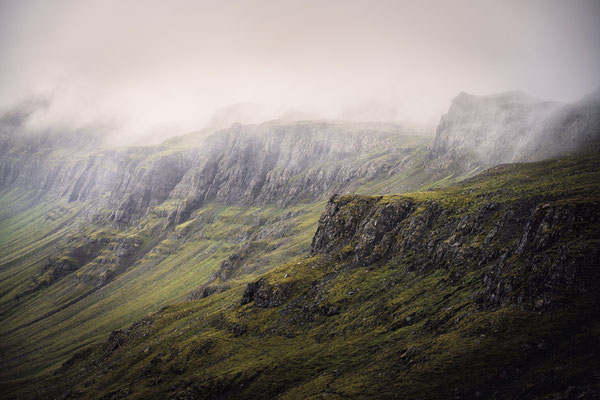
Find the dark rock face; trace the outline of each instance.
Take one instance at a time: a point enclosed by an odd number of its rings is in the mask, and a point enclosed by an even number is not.
[[[318,228],[312,241],[312,253],[329,253],[340,249],[351,242],[355,237],[360,225],[369,222],[365,217],[377,203],[377,198],[333,195],[330,199],[323,214],[320,217]]]
[[[567,238],[579,238],[583,246],[586,239],[591,238],[590,232],[586,232],[587,225],[600,222],[599,206],[590,204],[551,206],[547,204],[538,204],[530,213],[514,247],[506,250],[484,275],[486,290],[483,294],[483,300],[490,304],[499,305],[509,302],[519,303],[532,302],[535,308],[542,309],[552,305],[553,299],[562,293],[584,293],[598,285],[600,281],[600,272],[597,267],[600,261],[600,251],[596,248],[587,248],[583,251],[569,247],[563,240]],[[520,265],[519,261],[527,262]]]
[[[59,259],[49,258],[43,266],[41,272],[43,273],[49,270],[50,280],[51,282],[55,281],[68,274],[76,270],[80,267],[76,261],[72,259]]]
[[[256,306],[261,308],[276,307],[281,306],[287,297],[287,292],[288,288],[282,285],[269,285],[263,277],[257,281],[249,283],[246,288],[241,301],[241,305],[247,304],[254,301]]]
[[[109,353],[117,349],[123,345],[128,339],[128,337],[126,333],[122,330],[114,330],[116,331],[112,331],[107,341],[108,349]]]
[[[233,335],[234,337],[238,337],[242,335],[247,332],[247,328],[245,325],[241,324],[234,323],[229,326],[229,330]]]
[[[341,250],[344,246],[352,245],[352,251],[355,262],[365,264],[369,264],[379,261],[382,255],[381,251],[374,251],[376,246],[383,251],[384,246],[389,247],[392,239],[396,233],[396,229],[409,213],[413,205],[411,200],[407,198],[384,205],[378,203],[382,197],[333,196],[330,200],[325,211],[320,218],[319,225],[312,242],[312,253],[328,253]]]
[[[100,287],[110,282],[114,277],[123,272],[135,257],[136,252],[139,247],[139,240],[130,237],[114,238],[84,238],[82,242],[78,241],[76,245],[68,244],[61,254],[48,258],[40,269],[39,275],[33,277],[30,288],[16,295],[17,299],[49,286],[62,279],[71,276],[74,283],[78,284],[82,283],[92,287]],[[79,271],[83,266],[87,266],[85,273],[74,276],[74,272]]]
[[[215,271],[211,274],[210,281],[213,281],[217,279],[224,281],[228,280],[236,271],[243,267],[244,263],[247,261],[248,255],[252,253],[252,245],[247,243],[242,246],[240,250],[232,254],[225,260],[221,264],[218,270]]]
[[[580,242],[583,246],[596,235],[591,226],[600,223],[600,209],[596,203],[584,204],[552,205],[541,200],[529,199],[507,204],[486,203],[479,208],[466,213],[445,207],[433,201],[428,201],[417,208],[409,199],[399,198],[384,201],[381,197],[344,196],[332,198],[321,218],[312,246],[313,253],[327,254],[350,259],[354,265],[371,265],[378,262],[393,262],[413,270],[424,272],[440,268],[451,269],[456,281],[473,269],[481,269],[484,289],[476,296],[482,305],[497,306],[513,303],[536,309],[546,309],[567,293],[584,293],[600,285],[600,271],[595,266],[600,265],[600,252],[596,249],[579,250],[574,243]]]
[[[442,117],[438,126],[435,140],[430,150],[430,167],[444,167],[457,160],[466,161],[466,168],[494,166],[501,163],[535,161],[582,151],[597,151],[600,147],[600,92],[592,94],[573,104],[565,104],[541,101],[520,92],[511,92],[488,96],[474,96],[463,92],[453,99],[449,111]]]

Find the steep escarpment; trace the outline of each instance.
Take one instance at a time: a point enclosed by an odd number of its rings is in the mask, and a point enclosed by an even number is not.
[[[29,151],[17,152],[11,147],[1,158],[0,167],[3,176],[2,189],[14,188],[35,189],[38,195],[44,195],[59,199],[63,198],[70,202],[79,201],[93,205],[96,212],[90,215],[117,222],[129,222],[144,215],[149,207],[158,205],[167,199],[172,189],[181,179],[191,164],[191,157],[193,150],[183,150],[171,152],[165,147],[138,147],[120,150],[116,149],[99,151],[82,150],[77,148],[71,148],[65,156],[59,148],[53,147],[41,149],[30,144]]]
[[[367,126],[356,128],[350,124],[336,123],[302,122],[298,123],[267,123],[255,126],[235,125],[214,135],[207,140],[207,146],[198,156],[194,164],[174,190],[171,197],[185,201],[177,212],[177,221],[185,220],[191,211],[210,201],[216,201],[231,204],[256,205],[274,204],[283,206],[325,198],[336,191],[349,192],[370,180],[386,176],[393,170],[407,170],[418,163],[414,156],[416,147],[425,143],[413,137],[394,134],[387,129],[379,130]]]
[[[96,219],[128,224],[145,215],[149,209],[166,201],[181,203],[171,220],[177,223],[185,221],[191,212],[212,201],[242,205],[287,205],[326,198],[335,191],[349,192],[370,180],[408,169],[416,164],[415,151],[427,143],[428,139],[408,134],[397,126],[381,124],[349,124],[330,122],[275,122],[249,126],[234,125],[230,128],[219,131],[202,141],[189,136],[182,141],[172,141],[156,146],[95,150],[93,142],[85,146],[64,147],[59,135],[43,134],[19,136],[19,126],[12,123],[12,119],[4,116],[4,129],[12,132],[3,136],[0,161],[0,188],[35,188],[39,193],[94,205]]]
[[[503,165],[448,189],[393,196],[334,196],[326,207],[313,240],[311,256],[294,258],[245,285],[230,285],[191,302],[172,305],[108,336],[103,342],[78,352],[53,375],[12,392],[23,398],[39,396],[72,398],[143,397],[194,398],[373,398],[488,398],[492,399],[594,398],[600,394],[598,353],[600,334],[597,312],[600,286],[598,236],[600,203],[597,155],[531,164]]]
[[[170,218],[172,225],[186,221],[192,212],[213,201],[248,206],[278,205],[285,206],[327,198],[334,193],[351,193],[367,182],[405,173],[422,167],[429,171],[439,171],[429,176],[423,175],[394,189],[412,190],[444,176],[459,177],[475,168],[489,167],[503,162],[532,161],[597,148],[600,134],[600,96],[596,93],[570,105],[539,101],[519,92],[479,97],[462,93],[454,99],[447,114],[442,117],[426,162],[420,154],[429,141],[406,132],[401,127],[383,124],[353,124],[337,122],[288,122],[278,121],[246,126],[235,124],[202,140],[189,136],[177,143],[173,141],[154,146],[99,150],[101,134],[91,128],[72,132],[24,132],[30,111],[28,107],[4,114],[0,120],[0,188],[27,187],[52,196],[93,204],[96,212],[91,214],[98,220],[129,224],[146,214],[150,208],[168,201],[176,207]]]
[[[600,226],[600,206],[598,199],[570,204],[556,203],[552,195],[539,195],[506,202],[480,200],[462,207],[433,199],[418,203],[409,197],[386,197],[364,198],[354,196],[332,197],[322,217],[312,245],[313,253],[347,258],[353,266],[375,266],[384,263],[397,263],[420,273],[427,273],[440,268],[452,271],[452,279],[459,280],[474,270],[482,273],[483,289],[476,297],[477,301],[488,306],[500,306],[513,303],[536,309],[548,307],[561,298],[596,291],[600,282],[600,272],[595,266],[600,264],[600,250],[590,245],[598,239],[593,227]]]
[[[453,99],[449,111],[441,118],[429,156],[433,165],[444,166],[458,160],[468,166],[475,165],[486,167],[509,162],[537,161],[558,156],[572,154],[583,151],[598,151],[600,144],[600,91],[584,97],[581,101],[571,104],[542,101],[529,96],[521,92],[510,92],[488,96],[475,96],[463,92]]]

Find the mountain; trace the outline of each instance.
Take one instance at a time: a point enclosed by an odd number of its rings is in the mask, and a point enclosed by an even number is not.
[[[368,196],[332,196],[321,218],[308,255],[292,259],[249,283],[196,301],[169,306],[149,315],[123,330],[116,330],[98,344],[79,351],[62,365],[55,375],[22,390],[19,396],[70,398],[186,398],[190,399],[319,398],[489,398],[500,399],[594,398],[600,393],[599,364],[600,323],[597,317],[600,255],[598,251],[600,159],[596,155],[538,163],[503,165],[447,189],[404,195]]]
[[[11,379],[38,373],[60,363],[73,352],[167,304],[183,300],[197,292],[222,290],[267,270],[285,259],[310,252],[310,242],[322,208],[331,194],[380,187],[417,187],[418,182],[411,179],[411,169],[425,157],[429,139],[404,132],[401,127],[387,124],[351,124],[339,122],[272,122],[254,126],[236,126],[207,135],[201,132],[170,140],[160,145],[92,150],[89,146],[65,146],[62,137],[53,142],[51,136],[9,137],[0,160],[4,174],[0,204],[1,238],[0,285],[1,349],[2,376]]]
[[[597,337],[595,325],[573,328],[592,313],[596,291],[596,253],[598,105],[597,93],[571,105],[543,102],[517,92],[483,97],[459,94],[440,123],[434,141],[395,124],[328,121],[274,121],[192,133],[152,146],[111,148],[93,128],[77,140],[69,140],[76,132],[26,132],[28,111],[5,114],[0,131],[0,379],[15,397],[140,397],[222,398],[285,395],[295,399],[316,396],[340,377],[331,395],[375,397],[381,387],[369,370],[375,366],[391,390],[407,390],[415,397],[448,392],[428,384],[435,365],[464,372],[463,353],[448,352],[450,360],[422,349],[444,349],[470,332],[473,315],[479,328],[496,318],[507,323],[507,332],[478,341],[491,348],[474,347],[493,360],[475,359],[482,371],[496,371],[503,362],[516,365],[514,345],[537,346],[537,334],[516,326],[527,318],[544,327],[543,340],[570,332],[592,341]],[[580,371],[565,349],[576,342],[568,341],[558,357],[569,366],[565,381],[530,393],[553,393],[572,383],[581,391],[595,376]],[[572,157],[540,164],[503,166],[475,175],[498,162],[525,161],[568,155]],[[390,362],[405,357],[420,359],[424,375],[411,375],[412,364],[398,369]],[[464,397],[486,392],[487,381],[478,378],[464,388]],[[462,377],[448,373],[446,384],[454,390]],[[401,377],[416,380],[402,388],[392,382]],[[549,368],[553,363],[531,362],[527,368]],[[497,386],[499,393],[513,393],[508,384]],[[534,378],[523,378],[523,385],[539,384]],[[592,365],[582,352],[582,367]]]
[[[487,96],[474,96],[463,92],[454,99],[447,114],[442,117],[429,156],[435,166],[445,166],[457,159],[462,159],[467,166],[475,165],[485,167],[511,162],[537,161],[558,156],[572,154],[582,149],[593,151],[600,151],[600,90],[572,104],[541,101],[521,92],[510,92]]]

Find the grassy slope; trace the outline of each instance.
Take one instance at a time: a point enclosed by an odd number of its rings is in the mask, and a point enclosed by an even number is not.
[[[79,202],[67,203],[61,199],[38,197],[31,191],[17,190],[0,193],[0,246],[1,251],[0,268],[0,337],[2,341],[0,382],[44,373],[57,366],[77,350],[101,339],[112,330],[126,326],[150,312],[186,298],[191,291],[203,285],[224,260],[246,243],[252,244],[251,265],[246,267],[242,276],[234,276],[228,286],[241,285],[291,257],[307,253],[325,201],[309,202],[286,208],[268,207],[250,208],[210,204],[197,211],[191,220],[172,230],[164,232],[165,216],[176,204],[165,202],[136,224],[123,231],[90,223],[80,215],[90,206]],[[82,278],[112,268],[107,250],[72,274],[45,288],[16,300],[15,295],[25,293],[35,286],[31,279],[42,281],[48,277],[40,272],[47,258],[60,256],[66,249],[80,246],[86,239],[99,237],[118,238],[131,237],[141,241],[143,251],[138,252],[136,262],[106,286],[100,288]],[[405,187],[414,188],[431,176],[412,176],[408,179],[396,176],[356,182],[354,187],[365,193],[380,193],[378,188]],[[204,135],[194,134],[161,144],[158,151],[147,160],[200,145]],[[415,153],[417,161],[425,156],[425,146],[430,139],[416,136],[399,136],[394,146]],[[385,160],[394,163],[394,155],[383,148],[341,163],[369,162]],[[52,162],[61,162],[60,150],[52,153]],[[263,240],[253,240],[253,235],[263,231]],[[68,159],[85,155],[68,153]]]
[[[55,395],[67,392],[73,397],[98,398],[114,397],[143,398],[185,397],[266,398],[277,395],[281,398],[447,398],[451,396],[494,398],[517,398],[516,387],[524,398],[566,389],[569,384],[586,384],[600,372],[597,356],[600,327],[597,317],[598,297],[596,292],[574,298],[551,312],[542,313],[515,306],[478,309],[472,297],[481,287],[481,273],[475,265],[460,281],[453,278],[451,270],[439,269],[422,274],[411,272],[410,259],[399,259],[373,267],[349,267],[343,257],[305,256],[290,261],[264,275],[268,283],[290,288],[289,298],[281,308],[257,308],[254,303],[239,305],[244,289],[240,286],[198,301],[173,305],[136,323],[127,332],[117,332],[108,341],[77,354],[56,378],[33,385],[33,391],[43,389]],[[540,163],[500,166],[461,185],[442,190],[404,195],[421,205],[433,199],[460,214],[468,214],[490,200],[504,203],[542,196],[557,204],[600,204],[600,162],[596,156]],[[400,197],[386,195],[377,202],[399,201]],[[600,246],[598,236],[581,251]],[[579,246],[575,239],[565,238],[564,246]],[[334,306],[338,312],[319,312]],[[600,227],[592,225],[592,239]]]
[[[49,367],[63,361],[68,354],[105,336],[110,330],[126,325],[167,304],[183,300],[192,291],[207,281],[209,276],[239,245],[235,240],[237,235],[255,227],[251,222],[255,218],[276,219],[288,211],[270,208],[245,210],[230,206],[215,206],[203,208],[204,212],[212,211],[213,223],[181,226],[156,243],[149,252],[117,279],[67,308],[38,321],[39,316],[55,311],[78,290],[83,293],[91,288],[75,283],[68,277],[26,299],[6,312],[1,332],[5,336],[3,345],[5,361],[10,369],[4,369],[3,373],[13,377],[45,371]],[[271,241],[270,246],[277,250],[264,256],[266,265],[307,251],[318,216],[316,209],[321,209],[324,204],[316,204],[314,210],[290,222],[297,226],[295,232],[289,232],[286,237]],[[44,253],[33,247],[36,257],[30,261],[30,267],[35,273],[39,270],[42,259],[51,254],[51,247]],[[179,237],[179,232],[187,227],[185,236]],[[85,273],[86,266],[75,274]],[[18,356],[26,353],[25,362]],[[296,239],[289,241],[290,234]],[[24,270],[24,275],[32,271]],[[10,279],[20,279],[18,275]]]
[[[16,295],[17,290],[27,282],[33,274],[32,270],[37,270],[42,260],[50,255],[59,238],[63,237],[72,226],[73,221],[81,210],[82,206],[59,201],[53,202],[46,202],[28,207],[31,192],[14,190],[0,195],[0,282],[2,282],[2,290],[0,294],[0,305]]]
[[[111,330],[123,327],[151,312],[186,298],[191,291],[203,285],[224,260],[247,243],[252,244],[251,265],[227,283],[232,286],[241,285],[290,258],[308,253],[312,237],[325,201],[309,202],[288,208],[266,207],[243,208],[219,204],[209,204],[196,212],[192,219],[171,231],[164,231],[165,215],[176,205],[166,202],[158,206],[146,217],[124,230],[92,224],[81,216],[91,205],[38,196],[31,191],[0,192],[0,239],[1,256],[0,263],[0,338],[2,342],[0,381],[10,381],[27,376],[43,374],[54,368],[79,349],[104,338]],[[65,249],[77,247],[87,239],[101,237],[116,239],[130,237],[140,241],[142,245],[134,264],[102,289],[84,280],[85,274],[94,276],[107,269],[115,269],[106,250],[75,272],[45,288],[15,300],[15,296],[34,287],[33,278],[39,281],[48,277],[39,273],[48,257],[64,255]],[[430,175],[408,174],[409,180],[395,176],[355,182],[354,187],[365,193],[378,193],[381,188],[415,188],[423,181],[431,180]],[[187,138],[163,143],[149,159],[199,145],[198,134]],[[428,138],[399,136],[395,146],[416,154],[415,163],[424,156]],[[395,157],[380,149],[345,162],[352,163],[388,159],[393,165]],[[51,162],[60,162],[60,155],[54,152]],[[252,235],[261,233],[264,238],[256,241]]]

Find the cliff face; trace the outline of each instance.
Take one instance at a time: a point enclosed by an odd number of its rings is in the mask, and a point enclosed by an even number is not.
[[[283,124],[268,123],[256,126],[245,126],[235,125],[214,135],[207,140],[206,147],[197,157],[195,162],[172,193],[171,198],[185,200],[177,213],[177,221],[185,220],[191,211],[210,201],[216,201],[232,204],[254,205],[275,204],[284,206],[303,201],[312,201],[327,197],[336,191],[349,192],[363,181],[386,175],[393,169],[407,168],[416,162],[410,158],[416,148],[408,145],[411,138],[388,131],[366,127],[357,129],[348,123],[305,123]]]
[[[4,178],[2,187],[17,187],[34,190],[40,194],[45,194],[55,198],[66,198],[69,202],[78,201],[95,205],[97,210],[110,210],[104,217],[119,222],[129,222],[144,215],[149,207],[158,205],[167,199],[171,191],[187,170],[191,162],[190,151],[181,151],[174,154],[162,155],[159,148],[134,148],[126,150],[107,150],[83,156],[75,152],[66,157],[55,158],[51,155],[33,155],[21,154],[17,157],[1,157],[0,170]]]
[[[592,93],[573,105],[541,101],[520,92],[511,92],[489,96],[474,96],[463,92],[452,101],[449,111],[441,119],[437,129],[437,133],[429,155],[433,165],[442,166],[449,164],[453,160],[461,159],[469,163],[486,167],[511,162],[535,161],[582,151],[597,151],[600,147],[600,92]]]
[[[414,196],[336,196],[332,197],[320,219],[312,244],[312,253],[347,258],[356,266],[374,265],[390,262],[405,265],[411,270],[423,273],[440,268],[451,270],[456,280],[473,270],[482,274],[483,288],[476,298],[489,306],[501,306],[513,303],[543,309],[567,292],[571,296],[597,290],[600,282],[600,272],[595,266],[600,264],[600,251],[593,245],[598,239],[596,227],[600,225],[600,204],[596,193],[590,192],[591,197],[575,201],[566,200],[571,184],[578,184],[568,180],[580,174],[596,173],[596,167],[589,165],[576,172],[564,173],[553,183],[543,183],[543,174],[557,174],[555,169],[546,170],[545,163],[529,166],[529,172],[522,174],[516,173],[526,165],[506,165],[493,168],[463,184],[466,189],[442,191],[444,197],[423,195],[424,200]],[[597,163],[597,156],[590,156],[593,162]],[[539,185],[535,183],[536,175],[540,181]],[[563,187],[555,186],[562,180]]]
[[[27,138],[22,144],[12,135],[5,135],[0,160],[0,187],[29,187],[56,197],[66,197],[70,201],[81,201],[95,204],[103,218],[113,221],[128,223],[144,215],[149,208],[168,200],[181,204],[173,218],[177,223],[186,220],[191,212],[211,201],[244,205],[287,205],[324,198],[336,191],[348,192],[364,181],[385,175],[392,170],[401,170],[415,162],[411,158],[418,146],[427,143],[426,139],[407,136],[397,127],[383,124],[359,125],[336,123],[307,122],[303,123],[269,123],[253,126],[234,125],[230,128],[216,132],[200,145],[188,146],[184,143],[174,147],[167,144],[158,146],[94,151],[92,146],[61,149],[60,145],[46,142],[49,136]]]
[[[567,293],[572,296],[598,289],[600,273],[594,266],[600,264],[600,250],[593,248],[581,249],[577,244],[596,240],[597,236],[591,227],[600,225],[600,205],[596,202],[568,204],[554,204],[552,197],[537,196],[504,203],[483,200],[476,206],[460,208],[434,200],[418,203],[410,198],[396,197],[366,197],[344,196],[332,198],[322,216],[312,244],[313,253],[348,258],[354,266],[372,266],[389,262],[406,265],[409,270],[425,274],[440,268],[452,271],[453,279],[460,280],[469,272],[480,271],[483,278],[483,290],[477,294],[477,300],[488,306],[504,306],[513,303],[536,309],[548,308],[558,297]]]

